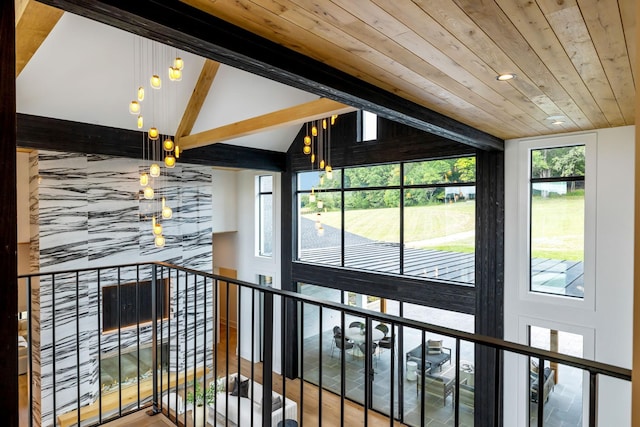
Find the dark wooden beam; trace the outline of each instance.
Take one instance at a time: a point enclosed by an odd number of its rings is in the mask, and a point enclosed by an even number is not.
[[[178,1],[136,0],[102,0],[89,2],[82,0],[42,0],[42,2],[104,23],[216,61],[266,77],[297,88],[323,96],[360,109],[365,109],[392,120],[483,150],[504,150],[504,141],[363,81],[350,75],[230,24],[220,19]]]
[[[142,147],[142,140],[143,136],[141,132],[103,126],[37,116],[18,114],[17,127],[17,146],[24,148],[109,155],[139,159],[143,158]],[[284,170],[286,163],[286,154],[278,152],[234,146],[229,144],[218,144],[191,150],[182,153],[179,161],[186,163],[231,168],[264,170],[280,172]]]
[[[475,280],[476,302],[475,333],[503,339],[504,329],[504,154],[500,152],[486,152],[478,151],[476,159],[476,275]],[[496,392],[496,386],[501,383],[501,369],[496,367],[496,355],[494,350],[476,345],[475,361],[476,371],[475,408],[475,426],[502,426],[502,412],[499,407],[502,400],[500,392]]]
[[[8,0],[0,3],[0,100],[0,154],[0,169],[2,196],[2,203],[0,207],[0,272],[2,295],[0,306],[0,376],[0,412],[2,416],[2,424],[9,426],[19,426],[18,354],[17,341],[18,324],[17,319],[18,302],[17,273],[17,213],[16,190],[16,91],[15,4],[14,0]]]
[[[475,314],[475,290],[473,286],[458,285],[442,282],[376,272],[369,272],[345,268],[308,264],[295,261],[292,265],[292,279],[294,283],[298,282],[321,285],[327,287],[411,303],[429,306],[445,310],[455,311],[468,314]]]

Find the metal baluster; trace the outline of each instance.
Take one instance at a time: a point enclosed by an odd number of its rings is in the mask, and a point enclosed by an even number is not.
[[[32,309],[32,288],[31,277],[27,277],[26,280],[27,304],[28,310],[28,356],[29,372],[28,376],[29,384],[28,390],[29,396],[29,407],[28,411],[29,417],[28,423],[29,427],[33,426],[33,356],[32,352],[33,340]],[[41,336],[39,341],[42,341]]]
[[[76,388],[77,408],[77,425],[80,426],[80,389],[82,382],[80,376],[80,334],[79,319],[80,315],[79,308],[79,273],[80,272],[76,271],[75,280],[76,302],[76,366],[77,384]]]
[[[102,293],[101,284],[101,269],[97,269],[97,280],[98,304],[97,302],[98,310],[98,317],[97,315],[98,327],[97,329],[98,333],[98,372],[102,371],[101,361],[102,357],[101,341],[102,329],[102,325],[100,324],[101,312]],[[100,387],[98,392],[99,394],[98,398],[99,406],[99,415],[98,419],[99,423],[102,423],[102,387]]]
[[[537,400],[537,416],[538,420],[537,423],[538,427],[542,427],[544,424],[544,385],[545,381],[544,376],[544,361],[541,357],[538,360],[538,371]],[[498,399],[498,395],[496,395],[496,400]],[[496,373],[497,376],[497,370]]]
[[[459,425],[459,412],[460,380],[459,376],[460,370],[460,339],[456,337],[456,349],[455,356],[456,360],[455,365],[455,388],[453,401],[454,407],[454,425],[457,426]]]
[[[301,326],[299,331],[300,335],[300,357],[299,355],[300,365],[299,371],[300,379],[300,426],[298,427],[303,427],[304,417],[304,353],[304,306],[305,304],[302,300],[300,303],[300,312]]]
[[[157,360],[157,264],[152,264],[151,291],[152,304],[151,305],[152,311],[151,315],[152,319],[152,368],[153,372],[152,397],[152,413],[159,413],[158,404],[158,376],[157,369],[158,371]]]
[[[597,417],[597,407],[598,401],[597,396],[598,382],[598,378],[597,374],[593,372],[589,372],[589,379],[590,377],[589,386],[589,427],[596,427],[598,422]]]
[[[341,357],[341,371],[340,375],[341,381],[341,386],[340,413],[340,425],[343,426],[345,419],[345,412],[344,401],[346,397],[346,359],[345,348],[346,342],[345,331],[346,333],[345,324],[345,314],[344,310],[341,310],[341,338],[340,336],[341,344],[341,349],[340,353]],[[335,336],[334,339],[335,342]]]
[[[323,341],[322,331],[323,319],[323,307],[318,305],[319,315],[319,371],[318,397],[318,415],[319,425],[322,425],[322,394],[323,365],[322,357]]]
[[[272,396],[273,362],[273,340],[274,334],[273,321],[274,317],[273,306],[273,293],[265,293],[264,298],[264,317],[263,321],[264,327],[264,335],[267,338],[264,343],[264,353],[263,368],[262,423],[263,427],[271,427],[271,406],[266,402],[271,402]]]

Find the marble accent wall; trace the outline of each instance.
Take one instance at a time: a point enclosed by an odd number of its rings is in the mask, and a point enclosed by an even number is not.
[[[166,196],[167,204],[173,208],[173,219],[162,222],[166,243],[164,248],[155,248],[151,228],[151,217],[160,207],[142,198],[138,172],[148,166],[142,161],[97,155],[39,151],[31,154],[30,202],[31,206],[31,271],[50,272],[149,261],[164,261],[201,271],[211,272],[212,169],[202,166],[179,164],[153,187]],[[54,405],[56,416],[76,407],[79,391],[81,406],[92,403],[97,399],[100,386],[99,357],[130,351],[140,342],[141,347],[151,344],[151,327],[130,328],[118,333],[101,332],[101,287],[150,278],[150,268],[140,269],[100,269],[100,278],[95,270],[79,274],[77,283],[75,273],[42,278],[32,292],[34,324],[39,326],[32,336],[34,401],[42,405],[34,409],[35,425],[54,425]],[[170,278],[170,317],[173,321],[172,330],[165,325],[162,334],[172,350],[171,369],[184,369],[204,361],[202,351],[194,351],[192,339],[199,340],[198,348],[212,348],[212,326],[205,326],[203,318],[213,319],[211,291],[204,299],[206,283],[202,280]]]

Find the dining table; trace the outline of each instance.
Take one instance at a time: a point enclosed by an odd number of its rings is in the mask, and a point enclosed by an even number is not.
[[[359,345],[365,343],[368,335],[368,331],[359,327],[350,327],[345,330],[345,338],[349,340],[355,344],[352,350],[352,356],[361,358],[364,357],[364,353],[360,350]],[[376,342],[383,338],[384,338],[384,333],[378,329],[374,328],[371,331],[371,337],[373,342]]]

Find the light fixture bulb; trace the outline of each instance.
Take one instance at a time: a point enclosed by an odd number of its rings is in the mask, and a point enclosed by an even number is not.
[[[137,97],[138,101],[142,101],[144,100],[145,92],[143,85],[142,87],[141,85],[138,89],[137,93]]]
[[[168,206],[166,206],[162,208],[162,217],[165,219],[171,219],[172,217],[172,209]]]
[[[331,118],[331,125],[334,125],[336,120],[338,116],[339,115],[332,115]]]
[[[304,143],[304,145],[309,146],[311,143],[311,137],[307,135],[308,136],[305,136],[303,141]]]
[[[312,187],[311,192],[311,194],[309,196],[309,201],[310,203],[314,203],[316,200],[316,196],[314,192],[314,187]]]
[[[559,125],[564,124],[564,121],[560,120],[556,120],[551,123],[554,125]]]
[[[148,185],[149,181],[149,177],[146,173],[142,173],[140,176],[140,185],[144,187]]]
[[[172,139],[168,138],[163,141],[163,146],[166,151],[172,151],[175,145]]]
[[[175,145],[175,155],[176,159],[179,158],[180,154],[181,151],[179,146],[177,145]]]
[[[325,119],[323,119],[322,124],[323,129],[327,129],[327,120]]]
[[[155,127],[151,127],[150,129],[149,127],[148,135],[149,139],[153,140],[157,140],[159,136],[159,132],[157,128]]]
[[[140,110],[140,105],[138,101],[132,100],[129,105],[129,110],[130,114],[136,115],[139,114]]]
[[[176,163],[176,160],[174,156],[170,154],[166,156],[165,155],[164,162],[166,167],[169,168],[174,168]]]
[[[322,226],[321,219],[321,214],[319,213],[318,212],[315,223],[315,228],[316,230],[320,228]]]
[[[311,152],[311,147],[306,145],[304,146],[303,147],[303,152],[305,155],[309,155]]]
[[[320,169],[324,169],[325,167],[325,161],[324,159],[320,161],[319,169],[320,167]]]
[[[325,169],[326,173],[327,179],[332,180],[333,176],[332,171],[332,167],[328,165],[327,165]]]
[[[177,57],[174,59],[173,68],[174,68],[178,70],[182,70],[184,67],[184,62],[182,58],[181,57]]]
[[[154,195],[154,191],[152,187],[148,186],[144,188],[143,194],[145,199],[149,200],[153,199]]]
[[[317,235],[320,237],[324,236],[324,232],[325,232],[323,227],[322,226],[321,224],[320,226],[317,230]]]
[[[153,234],[157,236],[162,234],[162,226],[161,224],[156,222],[156,223],[152,228]]]
[[[315,153],[311,154],[311,163],[313,164],[315,161]]]
[[[169,79],[172,81],[181,81],[182,77],[182,71],[174,67],[169,67],[168,71]]]
[[[143,128],[144,124],[143,116],[141,115],[139,115],[137,119],[137,125],[138,129],[139,129]]]
[[[165,246],[165,240],[164,236],[160,235],[156,236],[155,235],[154,242],[155,246],[159,248]]]
[[[317,200],[317,208],[319,209],[323,209],[324,205],[322,200]]]
[[[158,164],[154,163],[150,165],[150,173],[151,177],[159,177],[160,175],[160,168]]]
[[[150,79],[150,84],[153,89],[160,89],[161,87],[161,79],[159,76],[154,74]]]
[[[318,131],[316,126],[312,126],[312,136],[316,136],[318,135]]]

